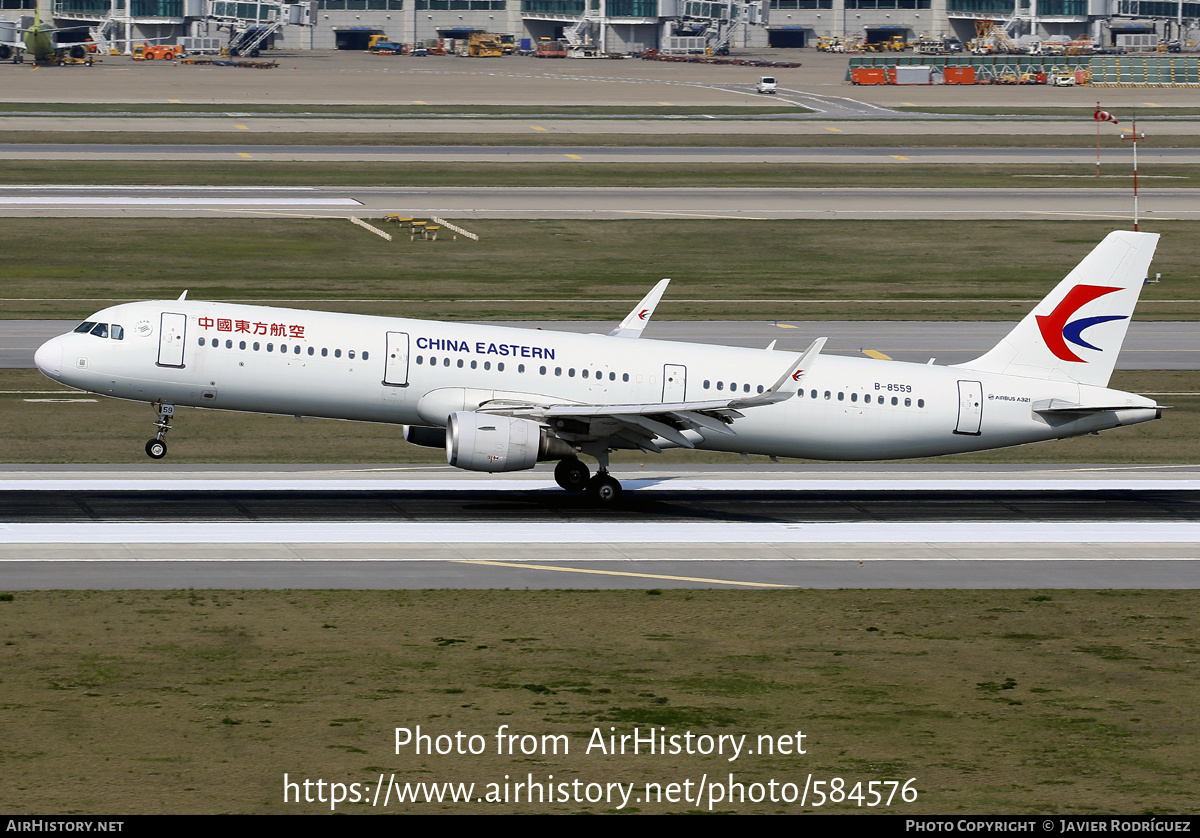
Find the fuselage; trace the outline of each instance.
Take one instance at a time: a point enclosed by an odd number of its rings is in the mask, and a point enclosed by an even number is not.
[[[129,303],[108,308],[87,319],[94,326],[55,338],[37,351],[37,364],[48,376],[75,388],[118,398],[182,406],[411,425],[446,426],[448,415],[496,402],[593,405],[698,402],[756,395],[771,387],[798,359],[797,353],[481,325],[182,300]],[[732,435],[687,431],[696,448],[830,460],[866,460],[918,457],[980,450],[1077,435],[1156,418],[1156,403],[1137,395],[1064,381],[1050,381],[951,367],[822,355],[790,385],[794,395],[781,402],[749,408],[731,425]],[[1047,414],[1035,408],[1051,400],[1077,404],[1120,405],[1123,409],[1079,414]]]

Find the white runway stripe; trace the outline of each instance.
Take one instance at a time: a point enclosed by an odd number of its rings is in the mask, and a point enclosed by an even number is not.
[[[709,544],[814,544],[837,543],[876,544],[910,543],[997,544],[1029,543],[1048,544],[1179,544],[1200,543],[1200,522],[1042,523],[983,522],[853,523],[540,523],[487,523],[479,522],[411,523],[364,522],[348,523],[281,523],[211,521],[182,523],[125,522],[120,523],[0,524],[0,544],[187,544],[191,545],[314,544]],[[735,546],[728,558],[737,558]]]

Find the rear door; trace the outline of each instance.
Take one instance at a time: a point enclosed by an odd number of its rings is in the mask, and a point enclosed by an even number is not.
[[[954,433],[968,435],[981,435],[982,403],[982,383],[977,381],[958,381],[959,401],[958,421]]]
[[[664,368],[663,383],[663,394],[662,399],[663,403],[679,403],[685,401],[686,381],[686,367],[682,365],[665,364]]]

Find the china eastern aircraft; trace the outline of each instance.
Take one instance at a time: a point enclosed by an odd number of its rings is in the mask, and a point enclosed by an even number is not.
[[[557,460],[555,479],[567,491],[587,491],[603,503],[620,497],[621,484],[608,473],[609,453],[622,449],[652,452],[680,448],[827,460],[874,460],[962,453],[1080,435],[1159,418],[1162,408],[1153,400],[1107,387],[1157,243],[1157,234],[1113,231],[993,349],[965,364],[937,366],[820,354],[825,338],[816,339],[803,353],[644,339],[639,336],[667,285],[664,279],[610,335],[592,335],[186,300],[135,302],[108,307],[36,350],[35,363],[47,376],[66,385],[101,395],[150,403],[156,408],[158,434],[145,445],[150,458],[162,458],[175,409],[180,406],[397,424],[413,444],[445,448],[450,466],[491,473],[531,469],[538,461]],[[594,477],[580,454],[599,462]]]

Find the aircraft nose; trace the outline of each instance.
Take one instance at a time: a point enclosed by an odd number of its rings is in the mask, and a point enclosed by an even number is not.
[[[61,373],[63,353],[63,346],[60,338],[53,338],[40,346],[35,353],[34,359],[36,365],[44,374],[53,379],[58,379]]]

